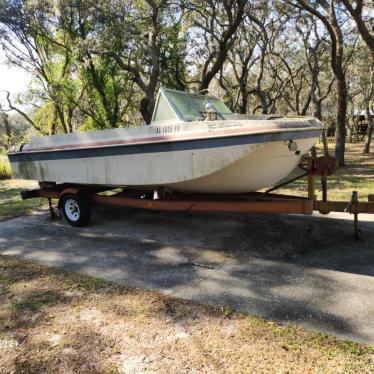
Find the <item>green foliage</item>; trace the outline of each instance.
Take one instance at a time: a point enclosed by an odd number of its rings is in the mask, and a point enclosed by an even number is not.
[[[34,116],[34,122],[42,129],[47,133],[52,129],[55,124],[57,120],[55,113],[54,106],[53,102],[49,101],[46,101],[35,111]]]
[[[30,123],[42,134],[66,133],[78,130],[91,130],[129,126],[139,123],[142,119],[149,123],[158,88],[163,85],[171,88],[192,90],[210,83],[210,91],[224,98],[232,109],[243,113],[252,112],[320,115],[321,110],[334,119],[337,106],[337,91],[331,70],[331,41],[326,28],[311,13],[278,0],[260,0],[245,2],[187,0],[183,1],[159,0],[100,0],[93,5],[91,1],[3,0],[0,4],[0,44],[6,53],[10,63],[33,72],[35,78],[26,94],[18,97],[14,103],[33,107]],[[344,61],[349,89],[348,100],[352,107],[359,107],[371,100],[369,71],[371,66],[370,50],[360,39],[354,22],[340,4],[336,4],[336,13],[344,38]],[[241,14],[236,24],[236,14]]]
[[[4,159],[2,155],[0,153],[0,180],[3,179],[7,179],[11,178],[12,175],[10,165],[8,161]]]
[[[119,76],[116,65],[107,57],[98,57],[94,61],[90,61],[89,65],[80,71],[80,76],[85,88],[85,99],[82,104],[79,104],[83,111],[91,114],[85,123],[83,129],[102,129],[107,128],[118,127],[122,124],[123,109],[123,105],[126,101],[126,86],[123,81],[126,77]]]

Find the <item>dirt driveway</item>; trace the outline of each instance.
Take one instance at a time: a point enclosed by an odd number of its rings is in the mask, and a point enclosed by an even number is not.
[[[43,264],[62,267],[67,270],[89,274],[124,284],[161,291],[166,294],[232,308],[283,323],[296,323],[308,328],[320,330],[357,341],[374,344],[374,219],[363,215],[361,225],[365,239],[357,244],[352,237],[352,223],[347,215],[304,217],[296,216],[171,213],[165,213],[113,208],[102,208],[96,211],[90,226],[82,229],[71,228],[59,220],[49,223],[46,212],[17,218],[0,223],[0,254],[14,255]]]

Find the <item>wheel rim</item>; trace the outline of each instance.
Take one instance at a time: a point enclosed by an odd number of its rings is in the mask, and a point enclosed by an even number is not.
[[[67,199],[69,200],[66,200],[64,209],[67,217],[68,217],[69,220],[74,221],[78,221],[80,217],[80,210],[78,205],[76,201],[72,199]]]

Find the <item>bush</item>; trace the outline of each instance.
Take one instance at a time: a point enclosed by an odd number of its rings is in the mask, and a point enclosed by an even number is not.
[[[10,165],[8,161],[5,157],[0,154],[0,179],[10,179],[12,176],[11,169]]]

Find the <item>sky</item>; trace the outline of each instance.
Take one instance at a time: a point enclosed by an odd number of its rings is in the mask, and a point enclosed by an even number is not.
[[[25,91],[30,80],[31,79],[30,74],[19,68],[6,65],[6,60],[4,52],[0,48],[0,90],[6,90],[10,92],[12,97],[21,92]],[[4,103],[4,93],[0,92],[0,97],[1,103]]]

